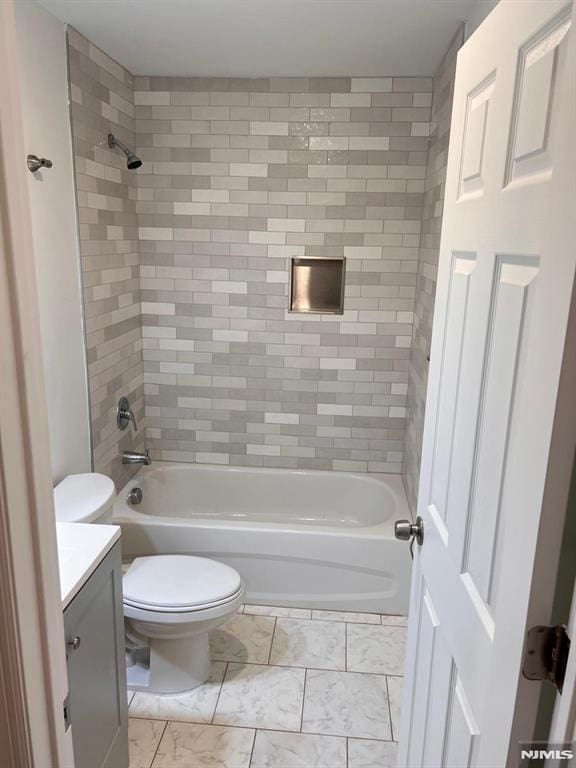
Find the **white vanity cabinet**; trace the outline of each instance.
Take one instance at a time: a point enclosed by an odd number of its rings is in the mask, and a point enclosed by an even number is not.
[[[67,662],[69,689],[67,716],[72,728],[75,768],[128,768],[127,704],[120,543],[117,541],[64,611],[65,634],[67,645]]]

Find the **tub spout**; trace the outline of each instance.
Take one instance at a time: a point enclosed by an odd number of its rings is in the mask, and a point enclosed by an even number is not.
[[[136,452],[125,450],[122,456],[122,464],[139,464],[150,465],[152,461],[147,450],[143,453]]]

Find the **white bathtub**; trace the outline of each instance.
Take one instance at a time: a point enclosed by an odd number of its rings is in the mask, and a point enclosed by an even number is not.
[[[124,557],[162,553],[185,553],[212,557],[238,569],[247,584],[247,603],[341,610],[407,614],[411,563],[407,544],[395,541],[393,534],[394,520],[410,515],[399,475],[387,475],[385,480],[370,475],[329,472],[242,468],[157,462],[143,469],[120,492],[114,507],[114,522],[121,525]],[[128,493],[136,486],[142,488],[143,500],[137,507],[128,503]]]

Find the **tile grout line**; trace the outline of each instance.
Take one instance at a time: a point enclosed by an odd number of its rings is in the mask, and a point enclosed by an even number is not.
[[[385,677],[387,694],[389,699],[388,677],[391,677],[403,679],[404,676],[381,673],[357,672],[351,672],[347,670],[330,669],[311,667],[304,667],[288,665],[270,665],[263,663],[244,663],[243,666],[254,667],[276,667],[282,670],[289,670],[287,669],[299,670],[303,669],[305,672],[305,686],[307,681],[307,671],[314,671],[347,674],[370,675],[379,678]],[[179,720],[175,718],[169,718],[175,722],[190,722],[198,724],[214,724],[214,719],[217,709],[230,663],[238,663],[234,662],[223,661],[226,665],[223,678],[221,682],[215,707],[211,718],[209,722],[198,720]],[[151,720],[156,722],[159,720],[165,720],[164,716],[156,718],[152,717],[148,714],[140,714],[132,712],[128,714],[131,719],[142,720]],[[267,730],[275,730],[273,729],[264,729]],[[147,694],[153,696],[155,694]]]
[[[258,731],[258,729],[254,728],[252,743],[251,747],[250,758],[248,762],[248,768],[250,768],[251,767],[253,758],[256,739]]]
[[[180,725],[221,728],[241,730],[250,730],[263,731],[281,734],[302,735],[307,735],[339,739],[358,740],[362,741],[367,740],[376,741],[380,743],[398,743],[391,739],[383,739],[375,737],[355,736],[349,736],[342,734],[325,733],[312,731],[299,731],[268,727],[261,727],[253,725],[233,724],[220,724],[172,719],[162,722]],[[160,722],[152,718],[138,718],[147,722]]]
[[[390,696],[390,691],[388,681],[388,676],[385,676],[386,680],[386,688],[388,703],[388,711],[390,726],[390,732],[393,742],[395,737],[393,726],[391,707]]]
[[[303,721],[305,702],[306,697],[307,677],[307,669],[305,668],[303,692],[302,701],[301,713],[300,724],[300,733],[304,732],[303,731]]]
[[[153,765],[156,759],[157,754],[169,724],[169,720],[165,720],[165,724],[160,737],[152,758],[150,762],[149,768],[153,768]]]
[[[304,617],[287,615],[285,616],[276,615],[269,613],[250,613],[245,611],[244,605],[242,611],[238,611],[241,615],[258,617],[285,618],[303,621],[315,621],[324,623],[328,622],[337,623],[348,623],[358,625],[379,626],[381,625],[400,628],[407,628],[407,624],[387,623],[384,620],[384,616],[388,616],[396,618],[406,618],[402,616],[393,614],[383,614],[366,612],[367,615],[378,617],[378,621],[352,621],[347,618],[340,619],[332,618],[320,618],[312,615]],[[265,606],[275,611],[276,608],[272,606]],[[342,611],[341,614],[352,613],[357,613]],[[310,609],[312,611],[321,609]]]
[[[224,684],[228,670],[230,662],[226,661],[225,664],[226,664],[221,682],[212,716],[209,724],[213,724],[221,694]]]
[[[253,735],[251,747],[250,758],[246,768],[251,768],[252,764],[257,736],[259,731],[281,734],[289,734],[295,736],[299,735],[338,740],[344,740],[345,754],[345,768],[349,767],[349,746],[351,740],[362,741],[366,741],[368,737],[358,736],[349,736],[338,734],[331,734],[311,732],[295,731],[273,728],[261,728],[257,726],[237,725],[214,725],[207,723],[202,723],[173,720],[166,720],[151,763],[147,768],[154,768],[154,764],[160,745],[168,727],[172,723],[188,726],[192,726],[224,728],[228,730],[252,731]],[[392,740],[370,737],[368,740],[381,744],[398,744]],[[149,722],[157,722],[154,719]]]
[[[304,669],[323,672],[335,672],[347,674],[372,675],[378,677],[397,677],[402,678],[406,676],[384,672],[369,672],[344,669],[339,669],[335,667],[321,667],[307,666],[295,664],[279,664],[281,663],[270,664],[266,662],[239,662],[236,660],[228,661],[224,659],[217,659],[216,661],[241,664],[244,666],[269,666],[284,669]]]
[[[272,632],[270,646],[268,655],[268,659],[266,663],[267,666],[270,666],[271,655],[272,653],[272,649],[274,641],[277,624],[277,617],[274,617],[274,626]]]

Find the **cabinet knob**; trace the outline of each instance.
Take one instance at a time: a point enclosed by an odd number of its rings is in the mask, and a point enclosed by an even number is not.
[[[79,636],[75,636],[72,640],[67,642],[66,645],[69,650],[74,651],[78,650],[81,644],[81,637]]]

